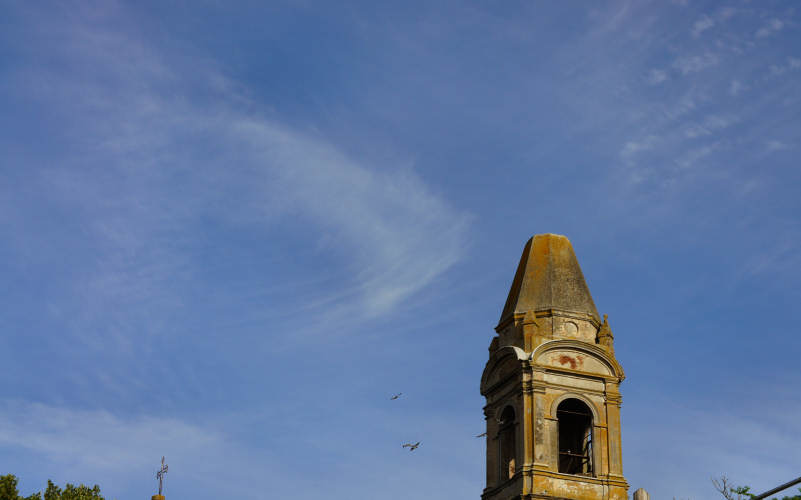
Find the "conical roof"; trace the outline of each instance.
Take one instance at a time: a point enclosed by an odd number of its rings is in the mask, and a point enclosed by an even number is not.
[[[565,236],[553,234],[540,234],[532,237],[526,244],[505,305],[499,322],[502,322],[515,313],[555,309],[569,312],[590,314],[598,321],[599,316],[570,242]]]

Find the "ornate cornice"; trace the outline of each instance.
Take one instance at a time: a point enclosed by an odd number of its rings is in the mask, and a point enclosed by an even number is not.
[[[622,367],[617,360],[604,349],[594,344],[571,339],[556,340],[548,341],[538,346],[529,356],[530,360],[535,361],[540,356],[548,351],[563,348],[581,351],[594,356],[603,361],[610,369],[614,376],[620,381],[626,377]]]
[[[500,333],[503,329],[511,324],[515,326],[525,324],[525,320],[527,316],[533,316],[535,322],[537,318],[553,317],[558,316],[578,320],[589,321],[596,329],[600,328],[601,324],[600,320],[592,315],[587,313],[578,312],[552,308],[525,312],[523,313],[519,312],[509,315],[499,322],[495,328],[496,333]]]

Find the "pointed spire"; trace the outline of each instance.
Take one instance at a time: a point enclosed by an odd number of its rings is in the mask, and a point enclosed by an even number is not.
[[[586,313],[598,320],[599,316],[570,242],[565,236],[552,234],[540,234],[531,238],[525,247],[500,319],[501,323],[516,313],[554,309],[574,313]]]

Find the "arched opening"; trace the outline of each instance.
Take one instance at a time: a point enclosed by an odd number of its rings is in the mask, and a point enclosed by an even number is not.
[[[515,435],[516,427],[515,414],[514,410],[511,406],[507,406],[502,412],[499,421],[498,443],[499,451],[499,479],[501,482],[513,477],[515,472],[516,442]]]
[[[559,452],[559,473],[593,475],[592,450],[592,432],[593,428],[592,413],[585,403],[577,399],[567,399],[560,403],[557,409]]]

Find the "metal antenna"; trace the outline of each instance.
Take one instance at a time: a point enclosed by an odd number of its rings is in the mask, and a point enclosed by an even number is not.
[[[161,460],[161,468],[157,471],[156,476],[159,482],[159,493],[158,491],[159,496],[162,496],[163,482],[164,476],[168,471],[168,466],[165,462],[165,457],[163,456]]]

